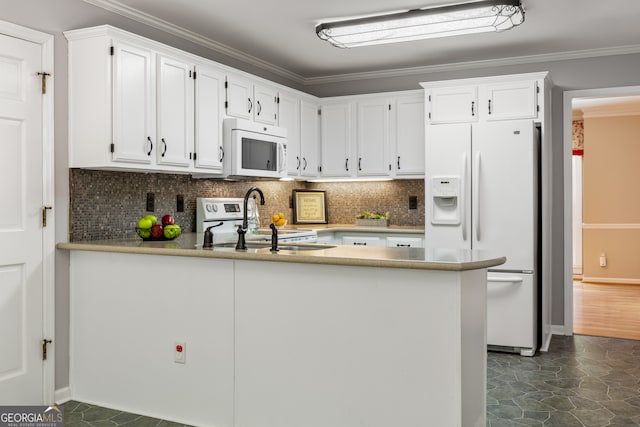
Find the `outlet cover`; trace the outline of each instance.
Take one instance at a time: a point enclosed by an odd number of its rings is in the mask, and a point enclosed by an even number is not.
[[[151,192],[147,193],[146,194],[146,210],[149,212],[153,212],[155,209],[155,194]]]
[[[417,196],[409,196],[409,209],[417,209],[418,207],[418,205]]]

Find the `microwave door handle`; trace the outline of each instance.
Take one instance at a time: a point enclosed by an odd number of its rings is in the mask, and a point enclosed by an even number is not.
[[[281,144],[278,144],[278,157],[279,155],[278,166],[279,164],[278,172],[283,172],[286,168],[286,163],[285,165],[286,160],[285,155],[285,148],[284,144],[279,143]]]

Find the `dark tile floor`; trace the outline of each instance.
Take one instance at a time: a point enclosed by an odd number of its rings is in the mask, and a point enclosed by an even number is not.
[[[582,336],[577,335],[572,337],[554,336],[548,353],[542,353],[532,358],[489,352],[488,362],[487,425],[491,427],[537,426],[550,427],[575,427],[640,426],[640,341]]]
[[[548,353],[542,353],[532,358],[503,353],[489,352],[488,361],[487,427],[517,427],[521,426],[568,427],[640,426],[640,341],[581,336],[566,337],[554,336]],[[154,427],[185,427],[179,424],[72,401],[64,404],[66,427],[113,427],[117,426]]]

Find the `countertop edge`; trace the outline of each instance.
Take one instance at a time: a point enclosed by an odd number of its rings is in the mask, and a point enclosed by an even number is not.
[[[420,261],[396,259],[359,258],[348,256],[333,256],[325,254],[324,256],[315,256],[296,254],[287,254],[283,251],[277,254],[265,253],[255,253],[236,251],[195,250],[180,248],[143,247],[132,247],[115,244],[111,245],[105,244],[93,244],[89,242],[62,242],[55,245],[60,250],[123,253],[151,255],[193,257],[219,259],[278,262],[282,262],[369,267],[451,271],[466,271],[493,267],[507,262],[505,257],[490,257],[486,259],[464,262],[432,261]]]

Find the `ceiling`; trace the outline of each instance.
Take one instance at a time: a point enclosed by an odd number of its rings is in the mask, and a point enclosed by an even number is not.
[[[452,68],[476,67],[490,62],[494,65],[520,63],[640,52],[640,0],[521,0],[525,10],[525,22],[520,26],[502,33],[489,33],[347,49],[336,48],[316,36],[315,27],[318,23],[338,18],[353,17],[390,11],[404,10],[446,4],[446,0],[324,0],[234,0],[83,0],[92,4],[167,31],[303,84],[310,84],[353,79],[365,75],[389,75]]]

